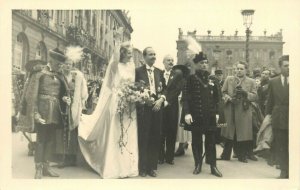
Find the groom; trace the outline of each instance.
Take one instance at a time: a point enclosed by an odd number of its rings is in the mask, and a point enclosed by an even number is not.
[[[161,129],[162,121],[162,106],[165,99],[165,80],[163,75],[163,71],[153,67],[156,59],[156,54],[152,47],[148,47],[143,50],[143,56],[146,64],[136,69],[136,82],[143,81],[146,85],[150,87],[151,94],[157,98],[152,106],[146,105],[137,105],[138,134],[139,156],[139,175],[145,178],[147,174],[152,177],[156,177],[158,175],[153,171],[157,169],[158,154],[159,155]]]

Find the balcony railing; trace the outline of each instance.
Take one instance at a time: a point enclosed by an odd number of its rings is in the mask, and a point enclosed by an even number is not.
[[[88,47],[90,49],[95,51],[99,54],[104,58],[107,57],[106,53],[101,49],[98,47],[96,47],[96,38],[90,34],[85,30],[82,28],[76,26],[70,25],[67,29],[66,33],[66,37],[68,41],[75,45],[80,45],[84,47]]]
[[[210,35],[204,36],[197,35],[195,36],[196,40],[201,41],[246,41],[246,37],[244,36],[212,36]],[[250,41],[263,42],[282,42],[282,36],[250,36]],[[189,36],[187,35],[183,35],[181,36],[182,38],[180,39],[185,39]]]

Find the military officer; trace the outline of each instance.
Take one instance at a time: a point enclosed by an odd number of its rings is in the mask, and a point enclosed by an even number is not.
[[[219,98],[218,87],[213,82],[209,82],[208,61],[205,54],[202,52],[198,53],[193,60],[195,70],[195,74],[190,75],[187,79],[183,92],[183,111],[185,116],[184,119],[186,124],[186,129],[192,131],[192,148],[195,164],[195,168],[193,174],[197,175],[201,172],[202,164],[202,160],[203,146],[202,137],[204,133],[205,139],[207,146],[206,153],[209,159],[207,160],[210,165],[211,171],[212,174],[218,177],[222,177],[221,172],[217,169],[216,164],[216,141],[215,136],[217,115],[217,106]]]

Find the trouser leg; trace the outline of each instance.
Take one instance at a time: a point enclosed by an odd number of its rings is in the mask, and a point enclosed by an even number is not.
[[[208,132],[206,132],[205,135],[205,143],[206,145],[205,150],[207,157],[208,160],[207,160],[210,165],[215,166],[216,166],[216,140],[215,133],[214,131],[210,132],[212,131]]]
[[[233,140],[227,139],[225,139],[225,142],[222,154],[221,153],[221,158],[226,160],[230,160],[231,156],[231,154],[233,146]]]

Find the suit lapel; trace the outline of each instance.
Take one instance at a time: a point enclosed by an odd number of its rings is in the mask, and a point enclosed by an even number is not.
[[[155,87],[157,92],[158,86],[159,88],[160,77],[159,76],[159,72],[157,68],[154,68],[154,73]]]
[[[277,79],[274,80],[277,80],[273,82],[275,83],[277,89],[279,90],[275,91],[279,93],[277,94],[281,97],[282,101],[288,94],[288,90],[287,89],[289,88],[285,88],[282,83],[280,75]]]
[[[149,80],[147,70],[145,64],[142,68],[141,72],[143,73],[141,73],[142,79],[146,84],[147,85],[151,84],[149,82]]]

